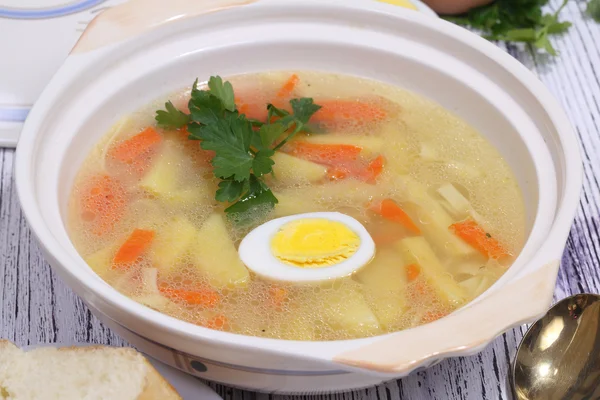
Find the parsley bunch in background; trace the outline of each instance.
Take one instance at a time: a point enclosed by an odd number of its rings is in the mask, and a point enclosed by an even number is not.
[[[547,5],[548,0],[497,0],[491,4],[476,8],[461,16],[446,17],[446,19],[457,24],[479,30],[486,39],[510,42],[521,42],[528,43],[553,55],[557,53],[550,40],[550,36],[566,32],[572,24],[566,21],[560,21],[559,14],[566,5],[568,0],[564,0],[561,6],[553,13],[543,13],[543,7]],[[600,3],[600,0],[592,0],[592,3]],[[600,4],[595,7],[600,8]]]
[[[270,210],[278,201],[264,181],[264,176],[273,172],[274,162],[272,158],[276,151],[301,131],[309,132],[308,123],[310,119],[321,107],[315,104],[312,98],[293,99],[289,102],[292,113],[271,104],[267,105],[268,115],[266,122],[247,119],[245,115],[239,113],[235,104],[233,86],[228,82],[224,82],[220,76],[212,76],[208,82],[208,90],[199,90],[197,79],[193,86],[188,106],[191,113],[187,114],[179,110],[170,102],[165,103],[165,110],[157,110],[155,118],[159,127],[167,129],[179,129],[187,126],[190,140],[199,140],[202,149],[216,152],[212,162],[214,174],[220,181],[215,197],[217,201],[230,204],[224,212],[235,215],[235,220],[245,223],[250,211]]]
[[[591,0],[588,4],[587,8],[587,12],[595,21],[600,22],[600,0]]]

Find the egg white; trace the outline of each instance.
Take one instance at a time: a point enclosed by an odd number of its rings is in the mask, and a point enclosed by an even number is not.
[[[348,276],[367,265],[375,255],[375,243],[363,225],[355,219],[347,215],[336,212],[315,212],[284,217],[272,220],[252,230],[242,241],[238,250],[241,260],[251,271],[264,278],[271,280],[293,282],[312,282],[323,281]],[[274,256],[271,249],[271,243],[272,239],[282,226],[291,221],[305,219],[313,219],[319,218],[342,223],[359,237],[360,243],[358,250],[349,258],[337,264],[331,266],[318,268],[303,268],[287,265]]]

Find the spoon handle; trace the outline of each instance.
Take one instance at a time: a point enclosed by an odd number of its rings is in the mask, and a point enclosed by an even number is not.
[[[554,288],[559,262],[555,261],[547,264],[531,273],[504,287],[476,301],[446,317],[427,325],[399,332],[358,348],[347,351],[334,357],[334,362],[381,374],[408,374],[419,366],[429,366],[442,358],[479,352],[497,336],[508,329],[538,319],[546,312],[552,301]]]

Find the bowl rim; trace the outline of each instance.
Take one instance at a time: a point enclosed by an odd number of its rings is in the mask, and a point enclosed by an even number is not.
[[[205,340],[239,348],[253,348],[278,354],[285,353],[312,360],[314,356],[300,354],[291,347],[322,351],[330,347],[332,343],[339,344],[344,348],[354,348],[388,336],[401,334],[403,331],[366,338],[324,342],[315,341],[305,342],[254,337],[225,332],[215,331],[188,323],[147,308],[122,295],[99,278],[93,279],[86,275],[88,271],[80,271],[77,265],[66,253],[47,227],[36,202],[35,189],[32,183],[33,163],[37,149],[37,139],[36,124],[42,123],[38,119],[44,116],[44,102],[38,101],[24,127],[17,150],[15,162],[16,187],[24,214],[34,234],[55,265],[59,265],[60,272],[65,273],[94,295],[116,308],[166,332],[193,340]],[[252,7],[271,6],[275,3],[280,7],[310,7],[319,8],[352,6],[365,11],[392,14],[400,20],[405,20],[446,35],[476,50],[482,55],[490,58],[509,72],[530,92],[537,98],[543,108],[547,110],[556,128],[560,142],[560,148],[565,156],[565,188],[563,196],[558,201],[554,224],[550,228],[547,239],[536,252],[536,256],[545,248],[556,252],[557,242],[564,243],[579,200],[583,172],[577,139],[563,110],[547,89],[522,64],[494,45],[464,29],[442,20],[436,19],[383,3],[373,5],[371,1],[349,0],[324,4],[316,0],[260,0]],[[329,361],[339,367],[329,356],[324,356],[320,361]],[[47,89],[39,98],[45,100],[50,96]],[[435,327],[435,322],[424,326]],[[322,354],[332,354],[330,349]],[[53,78],[50,85],[57,84]],[[467,305],[459,310],[469,309]],[[82,56],[92,56],[94,52]],[[486,339],[488,343],[494,337]]]

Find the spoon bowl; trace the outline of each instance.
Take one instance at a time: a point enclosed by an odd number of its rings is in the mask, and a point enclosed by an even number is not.
[[[531,326],[523,338],[512,366],[512,378],[515,400],[579,400],[600,398],[600,295],[590,294],[578,294],[564,299],[553,306],[546,315]]]

